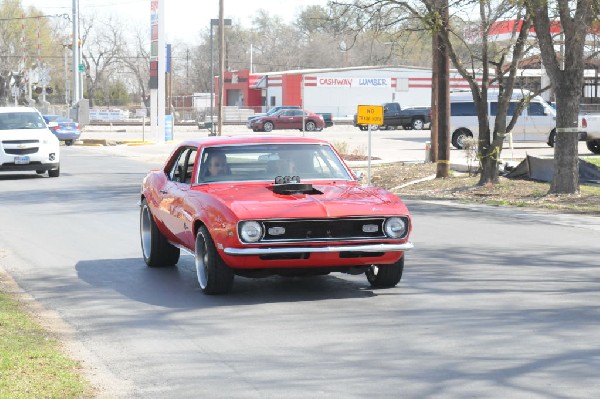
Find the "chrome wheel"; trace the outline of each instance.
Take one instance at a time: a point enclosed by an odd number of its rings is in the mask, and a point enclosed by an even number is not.
[[[140,224],[140,229],[141,243],[143,255],[145,259],[149,259],[151,256],[151,242],[152,238],[151,227],[151,218],[149,210],[147,204],[144,204],[141,211]]]
[[[206,246],[206,242],[200,231],[196,237],[195,250],[195,265],[197,277],[201,290],[205,290],[207,286],[208,276],[208,268],[207,266],[209,261],[208,256],[208,252]]]

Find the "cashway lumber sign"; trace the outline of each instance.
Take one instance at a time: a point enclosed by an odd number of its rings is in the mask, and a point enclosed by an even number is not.
[[[367,105],[358,105],[357,120],[357,124],[368,125],[383,125],[383,106]]]

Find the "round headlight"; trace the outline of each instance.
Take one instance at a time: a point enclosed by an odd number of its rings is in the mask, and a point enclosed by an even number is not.
[[[259,241],[263,234],[263,230],[262,225],[255,221],[247,221],[240,224],[240,234],[242,241],[247,242],[253,243]]]
[[[384,230],[387,236],[393,238],[399,238],[403,236],[406,232],[407,226],[403,218],[393,217],[386,220],[384,226]]]

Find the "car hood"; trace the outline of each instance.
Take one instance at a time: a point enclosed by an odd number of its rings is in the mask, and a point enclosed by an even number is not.
[[[56,137],[46,128],[40,129],[20,129],[0,130],[0,138],[2,141],[15,140],[31,140],[36,139],[42,141],[47,140],[45,141],[52,142],[57,141]]]
[[[353,216],[368,216],[398,214],[408,214],[408,210],[398,197],[382,189],[374,187],[366,187],[353,183],[341,182],[324,184],[314,183],[312,187],[321,194],[277,194],[273,192],[272,185],[218,184],[203,188],[226,207],[232,211],[239,219],[288,218],[329,218]]]

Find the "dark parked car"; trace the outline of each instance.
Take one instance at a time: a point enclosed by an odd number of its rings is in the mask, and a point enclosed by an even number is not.
[[[284,109],[272,115],[260,117],[250,123],[250,127],[254,132],[261,131],[269,132],[275,129],[294,129],[310,131],[320,131],[326,126],[322,116],[309,111],[297,109]]]
[[[47,124],[50,130],[60,141],[64,141],[67,146],[69,146],[73,144],[75,140],[79,139],[81,132],[79,123],[75,122],[71,119],[57,115],[44,115],[43,117]]]

